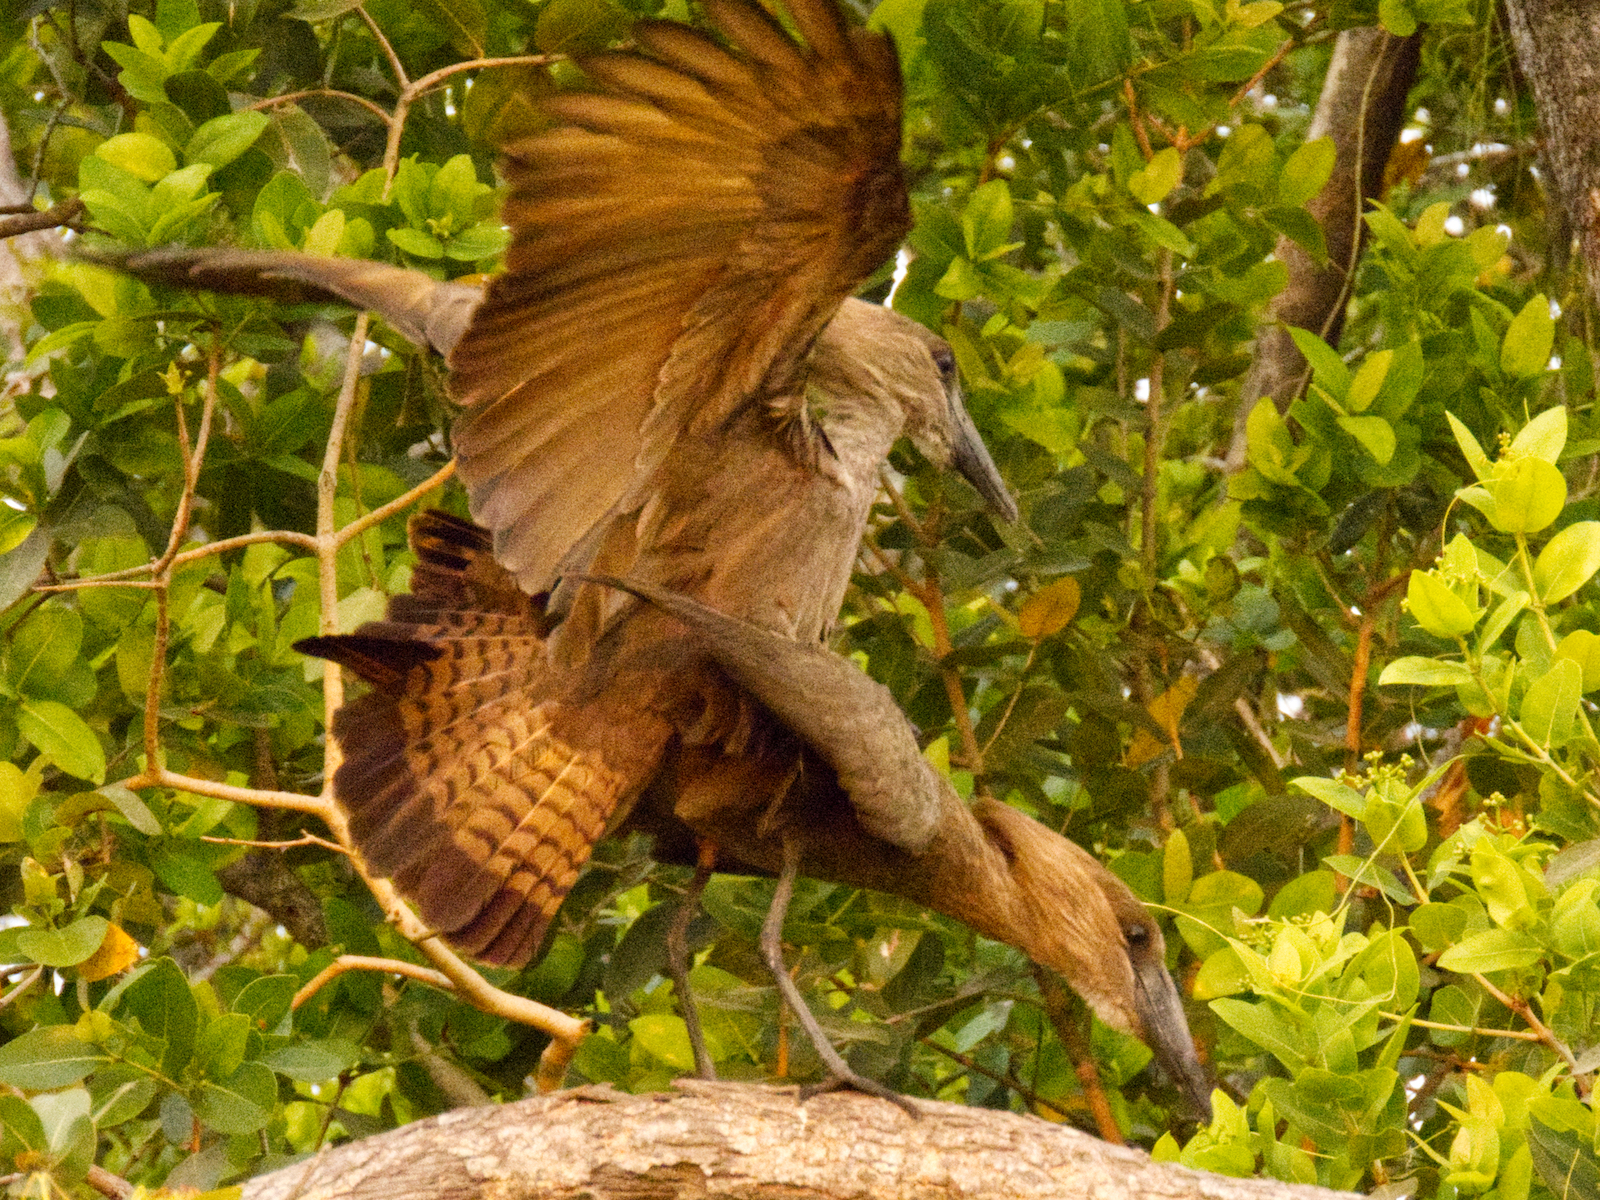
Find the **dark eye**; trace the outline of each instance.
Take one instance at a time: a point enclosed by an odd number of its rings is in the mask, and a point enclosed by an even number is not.
[[[1149,931],[1144,925],[1128,925],[1124,931],[1125,940],[1131,950],[1141,950],[1149,944]]]
[[[933,350],[933,359],[943,378],[947,380],[953,378],[956,368],[953,352],[948,346],[942,346]]]

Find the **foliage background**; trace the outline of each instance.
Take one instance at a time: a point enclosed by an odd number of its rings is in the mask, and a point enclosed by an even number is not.
[[[1600,1193],[1600,1134],[1588,1098],[1600,995],[1600,803],[1588,689],[1600,686],[1592,352],[1588,310],[1551,245],[1532,156],[1534,117],[1486,1],[883,0],[870,19],[895,34],[907,79],[907,151],[918,221],[894,304],[951,337],[975,413],[1023,508],[1017,527],[996,527],[965,487],[897,454],[900,492],[879,509],[839,642],[889,685],[959,787],[1001,795],[1100,853],[1161,912],[1196,1032],[1227,1094],[1210,1128],[1191,1129],[1142,1046],[1062,1010],[1017,953],[895,899],[818,884],[801,889],[785,934],[801,983],[859,1068],[904,1090],[1088,1123],[1097,1105],[1128,1138],[1209,1169],[1419,1196],[1573,1197]],[[0,935],[0,1170],[13,1190],[124,1180],[210,1188],[452,1105],[521,1094],[547,1039],[407,975],[346,972],[294,1001],[342,953],[422,963],[319,823],[324,717],[339,691],[291,642],[373,617],[406,579],[405,514],[417,503],[465,511],[445,481],[447,408],[438,367],[387,330],[338,311],[164,294],[92,265],[35,262],[1,417],[0,894],[16,919]],[[614,42],[638,15],[693,16],[684,0],[161,2],[36,2],[5,18],[0,93],[18,170],[34,199],[124,244],[231,243],[374,256],[452,277],[494,268],[494,147],[538,121],[527,98],[578,78],[565,54]],[[1244,469],[1224,472],[1262,310],[1288,278],[1275,239],[1323,253],[1305,206],[1333,169],[1332,150],[1303,138],[1338,29],[1377,22],[1423,41],[1413,107],[1335,351],[1303,336],[1313,386],[1284,416],[1264,403],[1242,427]],[[489,982],[598,1021],[568,1075],[646,1091],[691,1068],[661,949],[684,878],[629,840],[601,847],[539,965]],[[807,1077],[816,1066],[783,1024],[753,947],[770,882],[718,877],[695,924],[696,984],[725,1077]]]

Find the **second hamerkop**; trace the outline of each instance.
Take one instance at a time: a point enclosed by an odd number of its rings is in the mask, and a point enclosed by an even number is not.
[[[142,277],[191,287],[347,302],[376,311],[403,334],[449,356],[451,392],[464,409],[451,434],[476,525],[433,513],[413,520],[414,594],[394,597],[385,620],[301,646],[350,667],[373,686],[339,712],[333,729],[343,753],[334,788],[369,868],[393,878],[435,928],[483,961],[528,963],[598,839],[628,827],[650,829],[667,859],[713,846],[721,869],[801,874],[903,895],[1013,945],[1066,980],[1108,1024],[1144,1039],[1202,1112],[1208,1095],[1157,925],[1125,884],[1075,843],[993,798],[969,807],[919,753],[915,733],[886,690],[827,648],[891,444],[906,434],[934,464],[955,466],[1005,520],[1017,511],[963,406],[950,346],[914,321],[850,294],[898,247],[910,224],[900,160],[901,92],[896,53],[886,36],[851,26],[830,0],[788,0],[797,39],[751,0],[705,0],[720,38],[668,21],[635,23],[634,49],[579,58],[594,89],[540,98],[552,126],[505,149],[505,222],[514,235],[504,271],[482,290],[382,264],[246,250],[166,250],[125,260]]]

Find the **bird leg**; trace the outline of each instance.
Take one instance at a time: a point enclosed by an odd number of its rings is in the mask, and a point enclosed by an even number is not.
[[[783,956],[781,933],[799,867],[801,844],[799,837],[792,833],[784,833],[782,868],[772,902],[761,932],[760,948],[781,996],[805,1031],[831,1076],[826,1082],[803,1087],[799,1095],[802,1100],[821,1093],[845,1087],[895,1103],[915,1118],[921,1115],[909,1099],[880,1083],[863,1077],[852,1069],[830,1042],[787,972]]]
[[[696,1004],[691,991],[688,975],[689,965],[688,930],[716,861],[716,846],[710,840],[698,840],[698,854],[696,870],[684,894],[667,932],[667,966],[679,999],[688,1037],[693,1051],[698,1077],[708,1080],[717,1080],[717,1074],[706,1044]]]

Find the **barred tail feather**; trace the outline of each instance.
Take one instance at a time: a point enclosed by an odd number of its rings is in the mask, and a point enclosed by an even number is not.
[[[411,538],[419,557],[412,595],[392,599],[387,617],[348,636],[308,639],[300,648],[349,666],[375,687],[339,710],[332,729],[345,757],[334,778],[335,797],[348,814],[351,838],[374,874],[390,876],[430,925],[464,951],[485,961],[517,966],[529,961],[625,792],[628,783],[593,752],[569,744],[555,731],[563,713],[558,676],[546,663],[540,610],[493,561],[484,531],[443,513],[426,513],[412,521]]]

